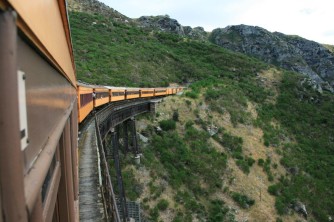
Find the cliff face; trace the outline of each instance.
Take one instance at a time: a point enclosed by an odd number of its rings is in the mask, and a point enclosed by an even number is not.
[[[210,41],[218,45],[231,50],[247,54],[258,58],[268,63],[274,64],[286,69],[298,72],[308,76],[321,88],[333,92],[334,82],[334,53],[320,44],[297,36],[290,36],[276,32],[272,33],[262,28],[254,26],[238,25],[236,26],[229,26],[225,28],[220,28],[213,30],[209,37]]]

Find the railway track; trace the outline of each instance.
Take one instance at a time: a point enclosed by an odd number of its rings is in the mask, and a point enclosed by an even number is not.
[[[86,123],[85,130],[81,134],[79,142],[79,211],[80,221],[105,221],[104,209],[103,204],[103,200],[101,194],[101,189],[99,181],[98,156],[96,140],[95,125],[94,121],[90,121]]]

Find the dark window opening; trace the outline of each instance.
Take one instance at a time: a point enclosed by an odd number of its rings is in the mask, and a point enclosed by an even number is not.
[[[124,96],[125,93],[123,92],[112,92],[112,96]]]
[[[139,94],[139,91],[127,91],[127,95],[134,95]]]
[[[87,93],[89,94],[80,94],[80,107],[82,107],[86,105],[92,101],[93,100],[93,96],[92,93]]]
[[[109,97],[109,92],[96,92],[96,99],[104,98]]]

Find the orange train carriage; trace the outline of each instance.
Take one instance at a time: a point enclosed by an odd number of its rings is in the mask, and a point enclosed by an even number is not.
[[[111,102],[121,101],[124,100],[142,98],[156,97],[170,95],[180,92],[183,89],[179,87],[157,88],[129,88],[119,87],[103,86],[85,85],[79,82],[77,86],[78,110],[78,122],[81,123],[88,115],[93,109]]]

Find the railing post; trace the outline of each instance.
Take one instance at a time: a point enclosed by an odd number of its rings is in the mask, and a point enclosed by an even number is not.
[[[112,128],[111,131],[112,141],[112,145],[114,161],[116,172],[117,179],[119,191],[119,195],[122,211],[123,217],[123,221],[126,222],[128,217],[125,194],[121,172],[120,162],[119,161],[118,140],[118,136],[116,130],[115,132],[115,128]]]

